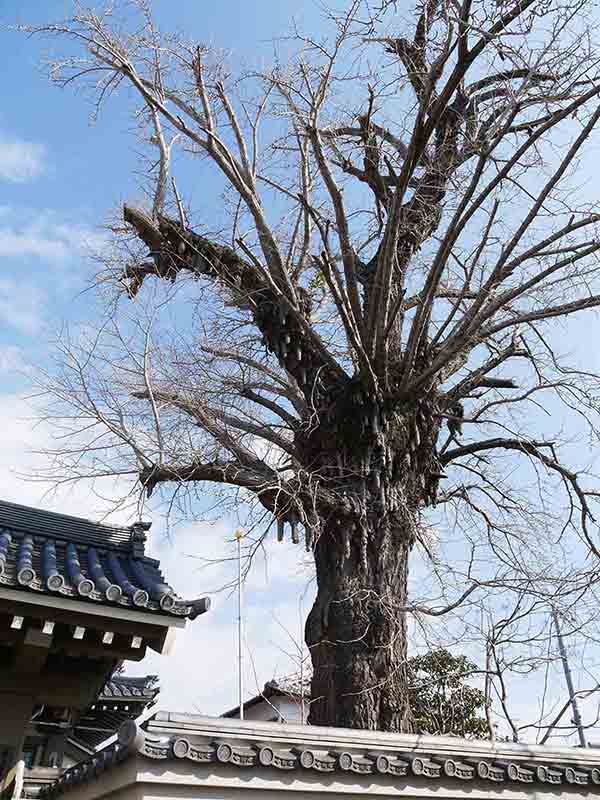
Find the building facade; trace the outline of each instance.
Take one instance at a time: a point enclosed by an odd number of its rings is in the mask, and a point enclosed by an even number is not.
[[[243,718],[247,720],[286,723],[307,724],[310,704],[310,692],[308,687],[302,688],[298,682],[290,682],[285,680],[280,681],[272,680],[266,683],[262,692],[244,702],[243,707]],[[235,719],[240,719],[240,707],[236,706],[223,714],[222,718]]]

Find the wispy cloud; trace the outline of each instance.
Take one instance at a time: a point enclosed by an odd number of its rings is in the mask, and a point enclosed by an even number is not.
[[[83,254],[99,249],[104,241],[104,237],[92,229],[75,223],[71,224],[60,219],[51,212],[42,210],[28,211],[24,209],[15,209],[5,206],[0,206],[0,256],[11,257],[32,257],[56,262],[78,258]]]
[[[85,267],[87,257],[100,251],[106,238],[99,232],[78,222],[74,222],[49,210],[18,208],[0,205],[0,262],[2,266],[0,273],[0,322],[5,327],[29,336],[38,334],[48,320],[57,318],[57,309],[83,287],[92,272]],[[72,268],[77,262],[77,269]]]
[[[0,319],[4,325],[12,328],[25,335],[34,335],[40,331],[43,323],[43,313],[46,300],[46,294],[33,285],[13,280],[0,278]]]
[[[0,180],[16,183],[24,183],[35,179],[45,171],[46,158],[47,152],[45,146],[39,143],[10,138],[0,133]]]

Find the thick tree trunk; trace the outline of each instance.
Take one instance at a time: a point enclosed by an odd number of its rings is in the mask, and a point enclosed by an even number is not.
[[[408,557],[414,538],[414,521],[394,514],[392,518],[373,519],[349,531],[342,521],[329,521],[314,548],[318,589],[317,598],[306,622],[306,642],[310,649],[313,665],[312,700],[309,720],[311,724],[407,732],[411,730],[406,673],[406,615]]]

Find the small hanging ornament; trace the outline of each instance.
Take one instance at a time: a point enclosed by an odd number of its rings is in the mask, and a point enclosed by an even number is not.
[[[289,523],[291,528],[291,539],[293,544],[299,544],[299,536],[298,527],[299,523],[298,518],[295,516],[289,519]]]

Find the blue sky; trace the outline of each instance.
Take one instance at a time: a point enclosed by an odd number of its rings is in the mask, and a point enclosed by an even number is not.
[[[99,227],[111,210],[139,195],[134,172],[138,149],[124,101],[110,102],[94,125],[89,122],[90,107],[84,95],[51,87],[39,64],[46,52],[46,43],[3,31],[0,64],[6,100],[0,109],[0,418],[4,421],[0,461],[0,490],[5,499],[60,509],[67,513],[94,516],[103,512],[102,503],[83,486],[48,494],[46,486],[20,478],[41,463],[31,451],[48,445],[48,430],[33,423],[22,395],[28,391],[30,365],[45,365],[51,352],[53,338],[65,323],[75,324],[93,319],[100,311],[94,294],[85,291],[95,270],[87,249],[100,245],[103,234]],[[258,562],[247,587],[248,614],[246,684],[251,695],[270,678],[297,669],[294,656],[301,633],[301,618],[308,608],[312,589],[310,574],[299,549],[270,542],[266,546],[268,556]],[[235,602],[223,593],[216,598],[216,610],[198,620],[180,637],[175,654],[167,659],[152,657],[133,671],[152,671],[161,674],[163,706],[217,713],[235,702]],[[258,0],[214,3],[191,0],[153,0],[158,23],[232,52],[232,64],[269,62],[273,52],[272,39],[286,31],[293,15],[310,28],[319,29],[320,12],[317,3]],[[180,592],[190,596],[202,594],[231,578],[231,562],[209,569],[191,556],[230,554],[233,520],[183,525],[168,539],[160,514],[154,516],[151,550],[161,558],[167,576]],[[62,18],[72,5],[65,0],[21,0],[18,5],[0,0],[0,23],[34,23]],[[591,317],[570,324],[569,330],[575,344],[590,336]],[[202,197],[211,196],[211,180],[202,183]],[[525,713],[527,698],[520,700]]]
[[[0,484],[4,499],[59,509],[67,513],[94,516],[102,512],[102,503],[83,487],[48,494],[46,486],[20,478],[42,462],[30,451],[48,444],[48,432],[31,420],[32,408],[22,400],[30,385],[28,370],[47,363],[53,340],[64,324],[92,320],[99,310],[93,293],[85,291],[95,270],[87,254],[104,236],[99,227],[110,211],[139,192],[132,171],[138,148],[123,103],[110,103],[95,124],[91,125],[85,97],[50,86],[40,64],[47,52],[46,43],[3,31],[0,68],[9,91],[0,113],[0,411],[4,424],[0,463]],[[179,634],[175,654],[168,659],[152,657],[131,671],[153,671],[161,674],[163,705],[173,708],[191,708],[215,714],[235,704],[235,603],[225,595],[217,596],[215,610]],[[301,638],[297,598],[309,581],[309,572],[302,566],[298,548],[281,547],[274,558],[257,565],[247,587],[248,624],[246,684],[251,695],[273,676],[296,670],[295,660],[286,654],[296,648],[285,629],[294,628],[293,639]],[[292,2],[201,3],[191,0],[174,3],[159,0],[153,4],[158,20],[197,39],[234,52],[233,60],[267,60],[274,50],[270,40],[284,30],[299,6]],[[233,523],[182,526],[169,541],[160,515],[155,515],[150,546],[178,591],[189,596],[198,596],[230,579],[231,565],[202,570],[194,554],[228,552]],[[15,22],[31,23],[61,19],[69,10],[70,2],[25,0],[17,5],[0,2],[0,25]],[[308,21],[319,19],[318,7],[307,2],[299,15]]]

